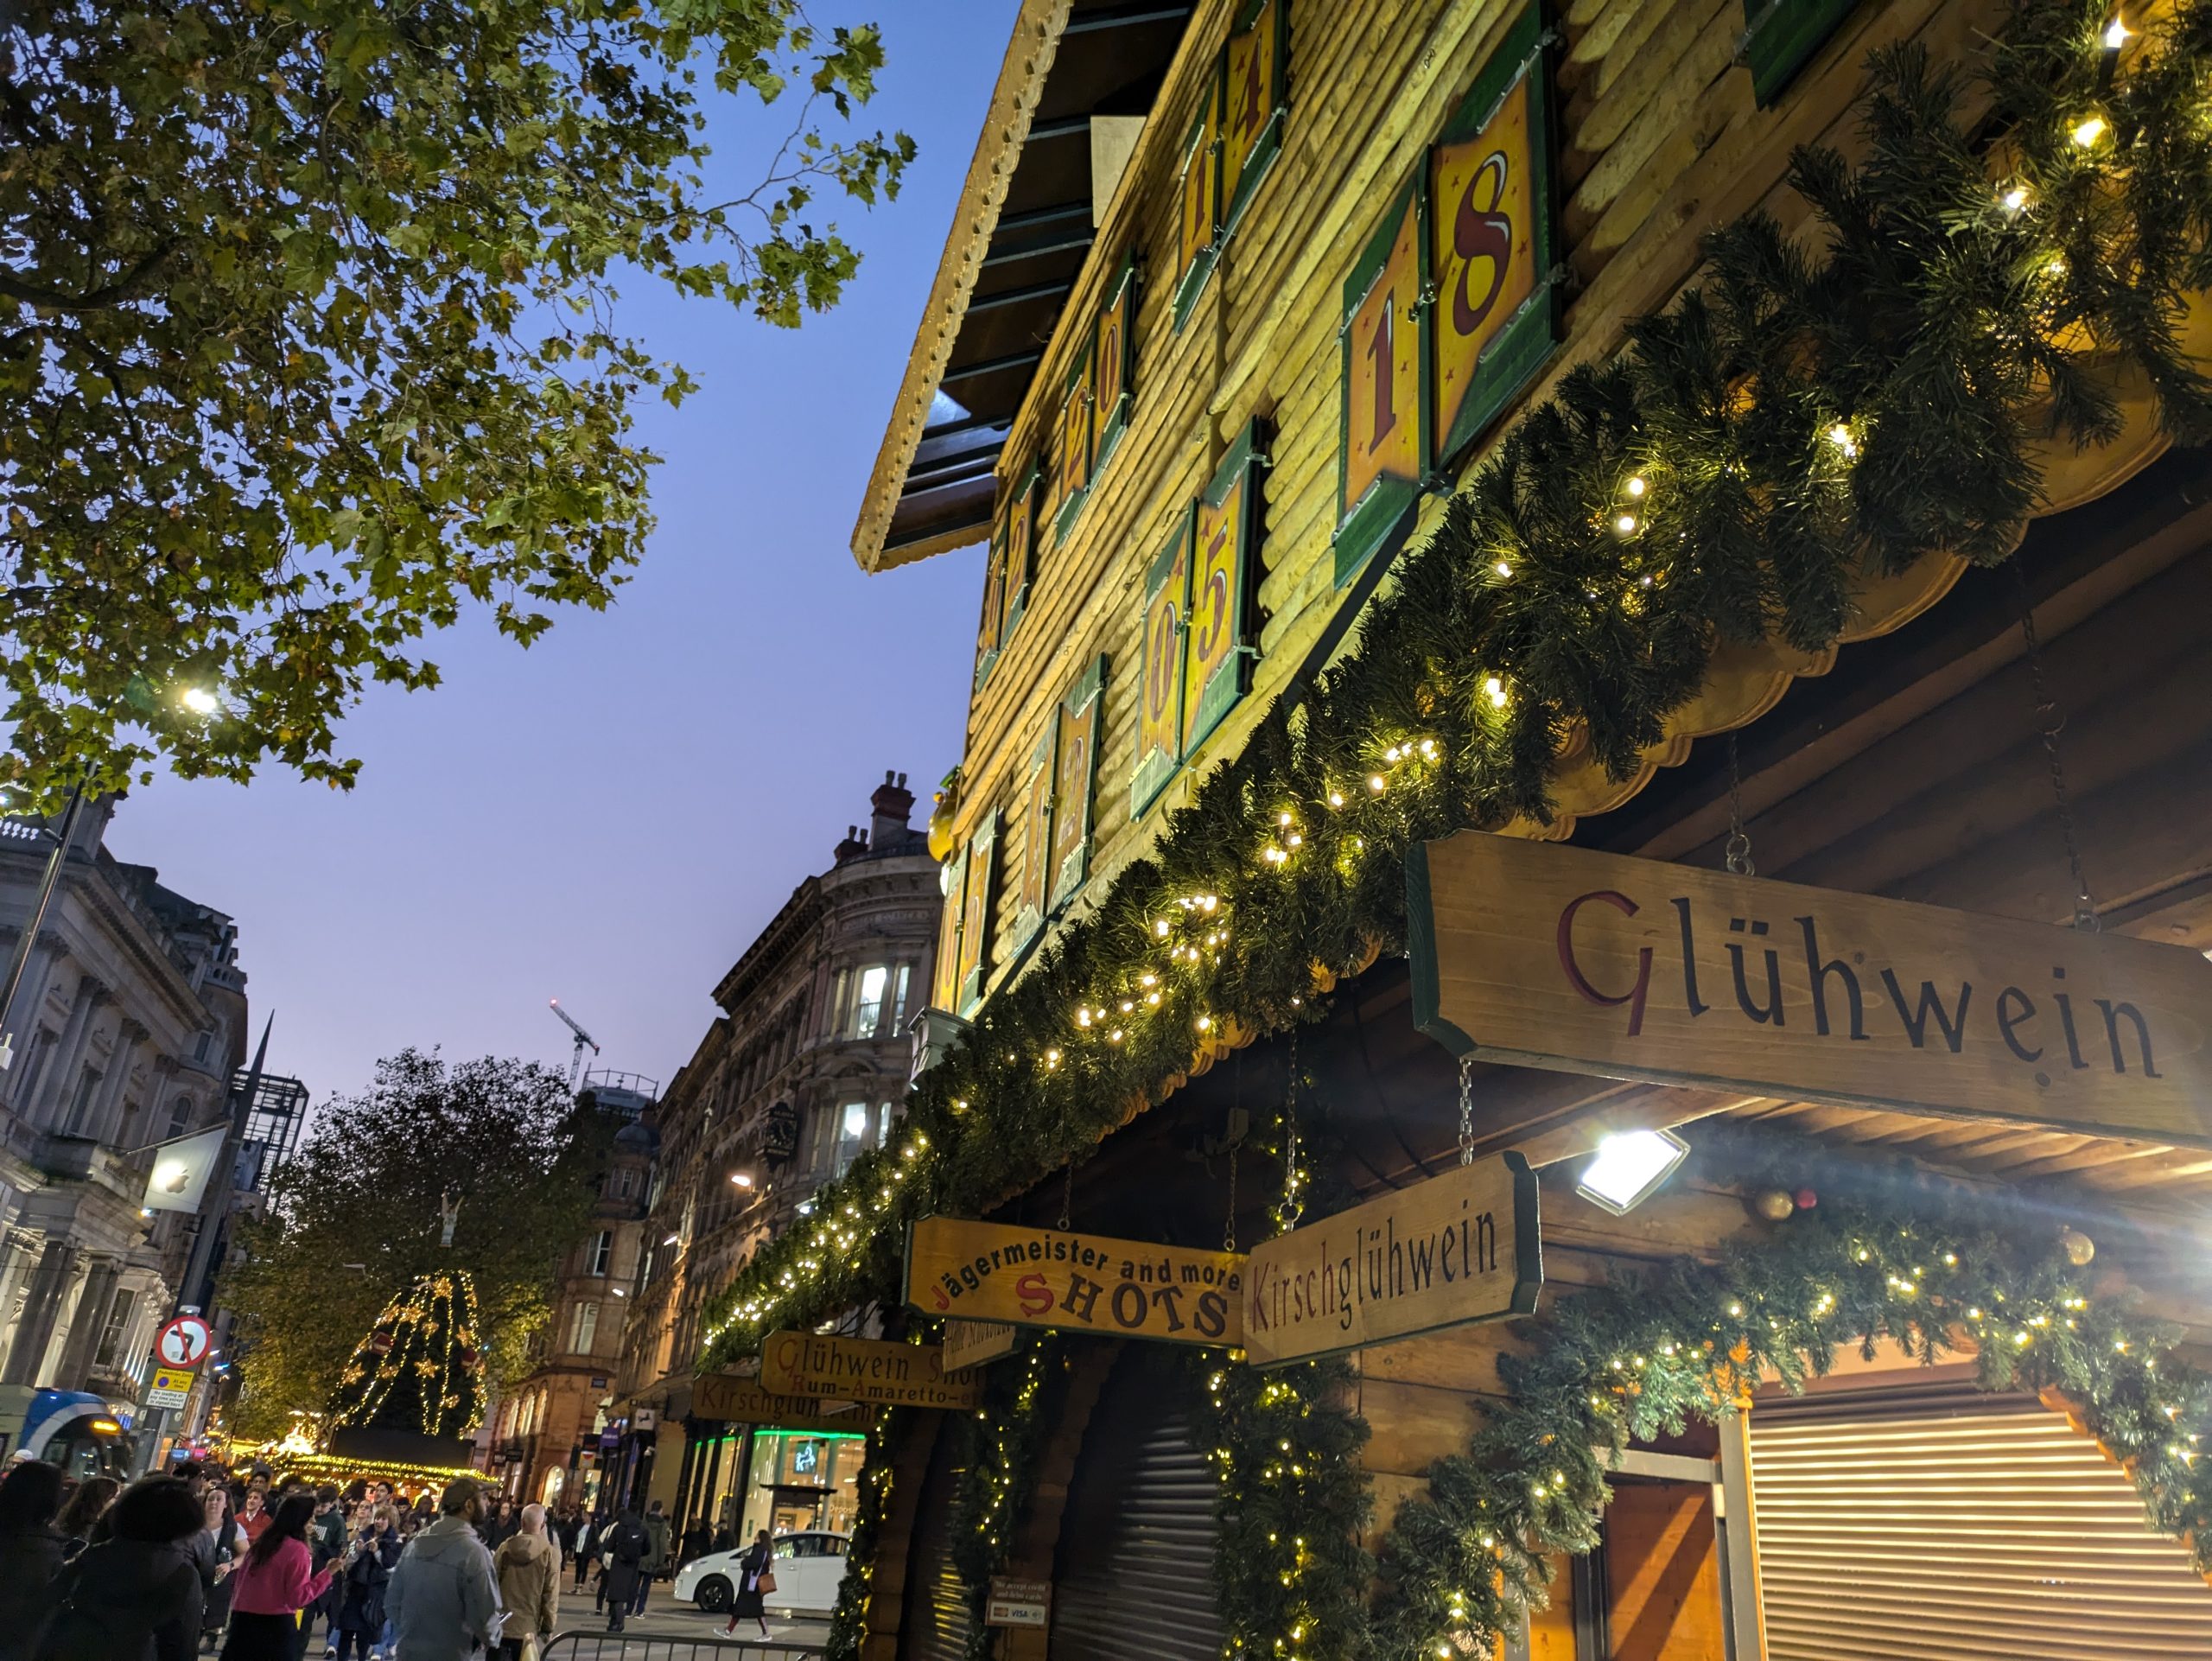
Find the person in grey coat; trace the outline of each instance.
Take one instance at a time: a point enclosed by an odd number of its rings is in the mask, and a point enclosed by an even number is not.
[[[483,1484],[461,1477],[447,1486],[440,1500],[440,1518],[416,1534],[402,1555],[385,1590],[385,1613],[396,1633],[397,1661],[466,1661],[489,1647],[496,1632],[501,1606],[493,1561],[475,1531],[486,1514]]]

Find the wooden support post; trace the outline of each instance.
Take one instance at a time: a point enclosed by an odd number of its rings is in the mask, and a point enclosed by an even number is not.
[[[1730,1661],[1766,1661],[1767,1655],[1748,1431],[1748,1413],[1722,1414],[1717,1422],[1720,1448],[1720,1480],[1715,1490]]]

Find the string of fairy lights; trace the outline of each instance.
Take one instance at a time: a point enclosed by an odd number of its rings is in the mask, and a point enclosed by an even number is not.
[[[923,1211],[986,1206],[1071,1158],[1212,1053],[1310,1020],[1319,988],[1402,937],[1402,855],[1415,840],[1546,814],[1563,735],[1615,776],[1630,773],[1701,684],[1717,642],[1774,634],[1808,649],[1840,637],[1856,582],[1938,549],[1993,563],[2038,504],[2034,440],[2049,429],[2088,445],[2118,430],[2106,369],[2140,370],[2171,434],[2212,432],[2212,394],[2177,333],[2212,215],[2212,34],[2190,0],[2141,35],[2104,3],[2030,0],[1995,41],[1973,124],[1958,113],[1962,89],[1902,48],[1872,60],[1866,160],[1801,156],[1791,181],[1825,226],[1815,253],[1787,252],[1772,223],[1751,216],[1707,242],[1713,283],[1630,327],[1629,350],[1570,377],[1501,439],[1363,614],[1359,643],[1204,778],[1156,841],[984,1006],[969,1038],[917,1082],[902,1127],[740,1275],[711,1314],[702,1364],[734,1359],[771,1326],[804,1324],[866,1297],[897,1299],[900,1230]],[[1694,1312],[1662,1296],[1671,1323],[1600,1293],[1563,1301],[1504,1411],[1392,1526],[1372,1638],[1391,1661],[1467,1652],[1534,1591],[1542,1550],[1586,1550],[1605,1489],[1589,1432],[1632,1423],[1655,1402],[1718,1412],[1755,1361],[1789,1375],[1845,1334],[1903,1325],[1923,1346],[1978,1330],[1986,1378],[2008,1357],[2079,1401],[2097,1434],[2134,1461],[2152,1524],[2212,1539],[2212,1505],[2196,1483],[2202,1384],[2074,1279],[2062,1294],[1928,1225],[1860,1231],[1866,1259],[1815,1264],[1798,1256],[1835,1224],[1827,1212],[1783,1229],[1799,1278],[1784,1287],[1754,1257],[1700,1273]],[[1249,1511],[1303,1482],[1307,1516],[1222,1554],[1234,1655],[1268,1660],[1361,1652],[1366,1579],[1314,1551],[1351,1537],[1361,1494],[1348,1454],[1317,1453],[1305,1438],[1339,1430],[1222,1365],[1217,1438]]]
[[[464,1270],[420,1276],[403,1295],[387,1304],[350,1357],[334,1395],[330,1416],[340,1425],[363,1426],[383,1422],[392,1414],[406,1411],[411,1428],[426,1435],[447,1438],[468,1434],[481,1418],[480,1358],[476,1340],[477,1307],[473,1281]]]

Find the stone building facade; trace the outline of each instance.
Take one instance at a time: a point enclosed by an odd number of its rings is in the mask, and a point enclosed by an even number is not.
[[[8,1023],[14,1040],[11,1065],[0,1077],[0,1383],[100,1391],[122,1403],[137,1398],[154,1333],[178,1301],[200,1219],[179,1212],[141,1213],[151,1145],[220,1123],[247,1044],[247,1000],[232,920],[161,885],[155,869],[115,860],[101,841],[115,804],[90,804],[79,816],[52,903],[32,948]],[[12,951],[30,914],[52,841],[48,830],[33,821],[0,819],[0,951]]]
[[[652,1475],[634,1490],[660,1499],[680,1520],[712,1529],[754,1496],[747,1429],[695,1413],[691,1378],[709,1303],[758,1248],[808,1206],[814,1191],[884,1138],[899,1110],[909,1071],[908,1025],[926,1003],[942,893],[925,833],[909,824],[914,801],[902,774],[888,773],[873,795],[869,825],[850,827],[829,869],[805,880],[714,990],[721,1014],[666,1091],[656,1116],[660,1143],[646,1231],[649,1251],[624,1338],[620,1387],[633,1427],[642,1418],[654,1428],[632,1435],[652,1447]],[[826,1488],[819,1520],[834,1525],[842,1515],[834,1451],[821,1470]]]
[[[511,1495],[556,1507],[574,1501],[594,1510],[603,1492],[611,1447],[607,1441],[628,1308],[646,1251],[646,1205],[657,1138],[650,1122],[656,1085],[634,1075],[595,1074],[588,1079],[578,1100],[619,1121],[590,1228],[565,1262],[551,1320],[541,1339],[534,1370],[507,1388],[488,1417],[490,1473]]]

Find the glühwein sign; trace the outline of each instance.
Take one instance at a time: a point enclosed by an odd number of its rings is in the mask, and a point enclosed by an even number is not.
[[[1408,939],[1416,1023],[1451,1047],[1511,1062],[1662,1083],[1748,1090],[1783,1098],[2008,1121],[2089,1133],[2212,1147],[2212,962],[2185,948],[1465,830],[1408,855]]]
[[[943,1347],[790,1331],[771,1333],[763,1344],[760,1384],[769,1392],[793,1397],[849,1400],[873,1404],[929,1408],[972,1408],[981,1402],[980,1384],[971,1376],[945,1372]]]

